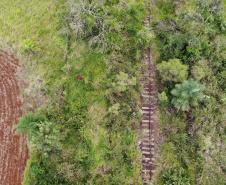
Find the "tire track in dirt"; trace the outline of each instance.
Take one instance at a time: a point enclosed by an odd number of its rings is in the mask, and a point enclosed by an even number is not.
[[[7,54],[6,52],[0,51],[0,185],[20,185],[22,181],[23,177],[23,173],[25,168],[28,157],[28,151],[23,150],[27,147],[26,137],[19,135],[14,135],[15,130],[12,127],[18,123],[18,119],[22,114],[23,97],[20,93],[21,86],[23,86],[18,79],[18,73],[21,69],[19,65],[19,61],[15,59],[12,55]]]
[[[145,57],[142,61],[144,65],[143,70],[143,79],[140,81],[143,85],[143,90],[141,99],[142,103],[142,120],[140,124],[140,128],[143,134],[140,147],[142,155],[142,164],[143,166],[142,175],[145,184],[149,184],[156,170],[155,161],[156,163],[155,153],[157,148],[158,138],[158,128],[159,126],[157,116],[158,107],[157,104],[157,82],[158,80],[156,74],[156,69],[155,62],[152,56],[151,51],[151,45],[145,51]],[[145,18],[145,27],[150,28],[150,15]],[[148,6],[150,7],[150,3]]]

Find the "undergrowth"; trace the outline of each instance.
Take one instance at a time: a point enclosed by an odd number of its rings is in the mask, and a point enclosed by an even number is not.
[[[33,102],[33,117],[37,114],[44,116],[47,121],[39,123],[29,123],[26,116],[26,109],[22,120],[17,127],[18,132],[26,127],[27,131],[34,130],[29,148],[30,156],[25,171],[23,184],[110,184],[142,184],[142,180],[140,175],[141,165],[140,159],[141,155],[138,146],[138,124],[140,119],[139,106],[139,96],[140,86],[139,82],[141,65],[139,61],[142,57],[144,48],[149,44],[149,36],[143,25],[144,16],[147,12],[142,1],[92,1],[44,1],[30,0],[21,1],[3,0],[0,4],[0,17],[1,27],[0,31],[1,47],[5,49],[12,48],[19,58],[24,69],[24,79],[26,83],[26,87],[23,92],[29,102]],[[48,152],[43,151],[44,143],[37,143],[36,133],[45,133],[45,142],[51,142],[51,138],[56,137],[45,123],[54,124],[60,129],[60,139],[56,139],[61,142],[60,147],[56,150],[51,149],[52,144],[48,144]],[[86,26],[85,31],[89,31],[86,37],[79,35],[73,26],[76,20],[73,19],[79,6],[75,7],[78,2],[88,5],[83,7],[93,7],[91,15],[84,10],[78,14]],[[96,42],[95,38],[100,34],[103,27],[99,27],[99,16],[104,16],[105,33],[103,38],[105,42]],[[41,126],[32,127],[36,124]],[[121,5],[123,8],[118,9]]]
[[[159,82],[161,85],[159,88],[159,98],[162,105],[159,116],[160,130],[160,136],[164,139],[160,147],[157,166],[158,170],[155,176],[155,184],[216,184],[223,185],[225,181],[225,159],[221,156],[225,156],[225,152],[221,149],[225,147],[225,85],[225,71],[225,49],[222,44],[225,40],[225,12],[222,11],[224,1],[206,1],[198,0],[184,1],[170,0],[168,1],[156,1],[156,4],[151,7],[153,11],[153,21],[152,28],[155,32],[155,38],[152,42],[156,43],[156,49],[159,54],[157,61],[160,68],[167,61],[171,61],[175,58],[181,60],[184,66],[189,66],[188,75],[181,84],[175,83],[174,78],[169,79],[165,82],[165,74],[159,71]],[[202,86],[204,96],[197,104],[198,97],[195,101],[189,100],[189,95],[186,95],[186,90],[192,87],[192,83],[184,89],[180,88],[181,94],[175,97],[175,92],[186,83],[189,78],[193,78],[192,81]],[[167,66],[171,76],[177,77],[176,66],[172,65],[168,62]],[[193,102],[197,103],[184,110],[183,106]],[[196,92],[201,93],[201,88],[197,88],[189,94]],[[175,102],[180,103],[181,109]],[[179,74],[184,74],[184,71]]]

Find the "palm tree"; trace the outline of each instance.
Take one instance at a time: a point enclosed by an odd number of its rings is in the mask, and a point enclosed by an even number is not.
[[[175,96],[172,100],[172,102],[176,108],[180,109],[184,111],[188,111],[189,110],[191,106],[196,106],[198,105],[198,101],[201,101],[204,97],[204,96],[202,92],[204,88],[197,82],[192,79],[185,81],[181,84],[177,84],[175,89],[174,89],[170,92]]]

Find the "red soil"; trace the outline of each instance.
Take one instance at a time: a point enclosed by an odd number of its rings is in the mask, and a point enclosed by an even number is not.
[[[21,68],[20,67],[17,60],[12,56],[0,50],[0,185],[20,185],[23,179],[23,174],[28,156],[26,137],[21,135],[14,135],[15,130],[12,127],[18,123],[18,119],[22,114],[23,96],[19,93],[22,86],[18,78],[18,73]]]

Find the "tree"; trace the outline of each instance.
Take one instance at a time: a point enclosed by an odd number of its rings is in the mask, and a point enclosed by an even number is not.
[[[124,92],[130,88],[131,87],[136,85],[136,77],[131,77],[130,79],[128,74],[123,72],[118,72],[120,73],[116,75],[116,81],[111,83],[111,85],[113,89],[114,92]]]
[[[188,80],[190,81],[185,81],[181,84],[177,84],[175,89],[174,89],[170,92],[175,96],[172,100],[172,102],[176,108],[180,109],[184,111],[188,111],[190,108],[190,106],[196,106],[198,105],[198,101],[201,101],[204,97],[203,92],[202,94],[203,88],[203,87],[195,81],[192,79]]]
[[[157,65],[157,68],[160,73],[162,80],[166,82],[166,81],[181,82],[182,82],[187,79],[188,75],[188,67],[187,65],[183,65],[181,61],[178,59],[171,59],[167,62],[163,61],[163,62]]]
[[[14,127],[17,129],[17,134],[26,134],[28,138],[29,145],[33,147],[38,149],[41,153],[45,153],[49,154],[53,151],[55,150],[59,150],[63,147],[60,141],[60,132],[55,123],[49,122],[44,116],[30,112],[28,114],[20,118],[19,119],[19,124]]]
[[[61,142],[60,141],[60,133],[58,128],[57,128],[55,123],[47,121],[43,122],[41,122],[37,124],[37,125],[39,129],[36,133],[37,134],[33,135],[31,140],[30,143],[31,146],[37,147],[38,150],[43,153],[47,153],[47,154],[55,150],[61,150],[62,146]]]
[[[195,80],[199,81],[203,78],[205,77],[205,73],[204,73],[203,69],[196,65],[194,66],[193,66],[191,71],[192,75],[193,76]]]
[[[35,134],[36,131],[37,133],[38,128],[37,123],[43,122],[46,121],[46,118],[43,116],[39,114],[36,114],[36,116],[33,112],[29,112],[29,113],[18,119],[19,120],[19,124],[13,127],[18,130],[15,132],[18,134],[27,134],[27,138],[29,142],[32,138],[30,137]]]

